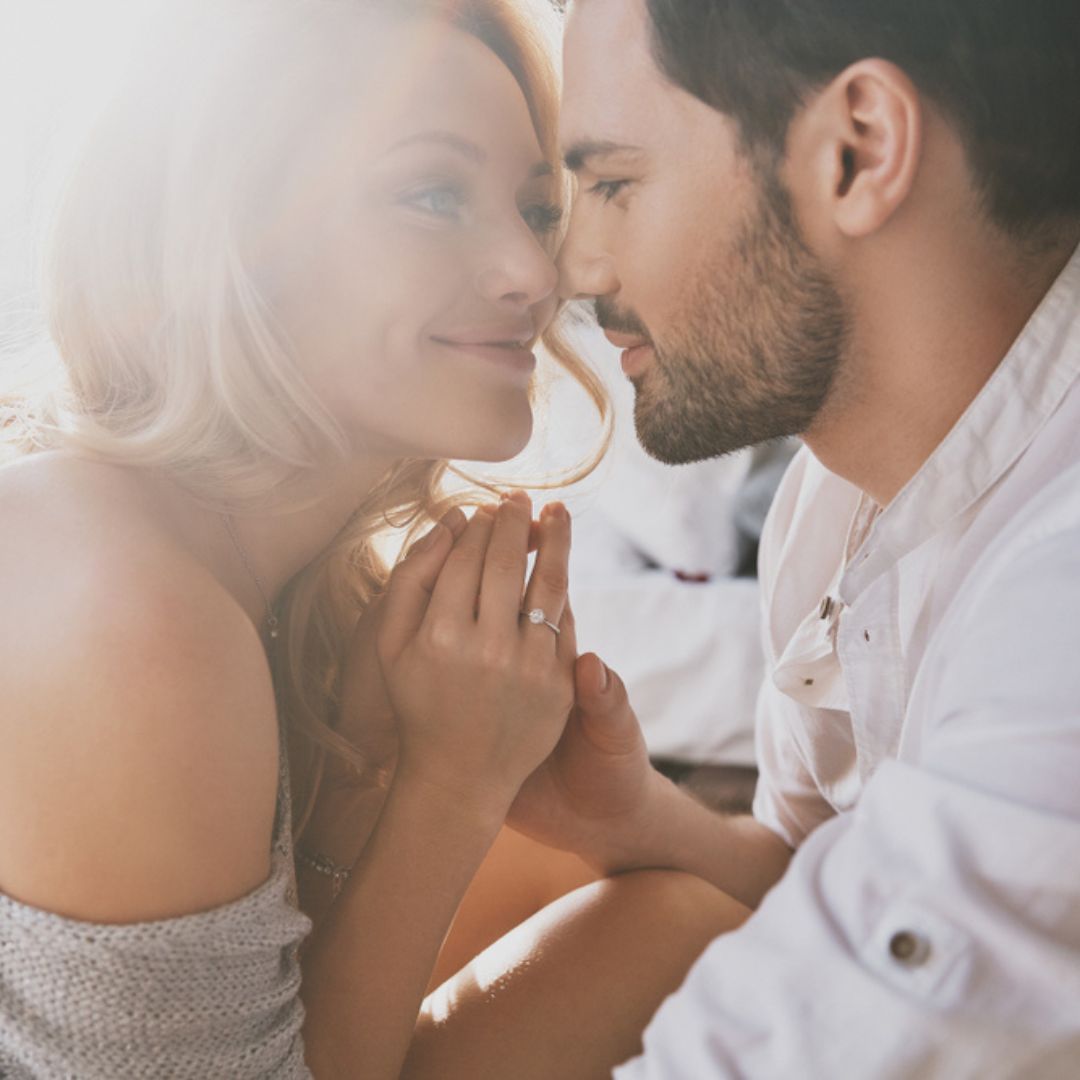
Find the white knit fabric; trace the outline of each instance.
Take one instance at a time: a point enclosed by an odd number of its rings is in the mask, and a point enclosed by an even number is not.
[[[290,821],[287,768],[282,760],[270,877],[262,886],[241,899],[210,911],[172,919],[128,925],[102,925],[66,919],[22,904],[0,894],[0,1076],[5,1080],[198,1080],[264,1078],[295,1080],[312,1076],[304,1063],[300,1030],[304,1013],[298,994],[300,979],[298,948],[312,923],[297,907]]]

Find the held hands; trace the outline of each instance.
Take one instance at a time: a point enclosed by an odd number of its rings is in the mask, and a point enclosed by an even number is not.
[[[575,671],[576,704],[554,753],[526,780],[511,809],[507,822],[517,830],[549,846],[575,851],[603,875],[649,862],[641,856],[645,835],[668,782],[652,768],[642,734],[621,679],[591,653],[578,658]]]
[[[538,529],[536,565],[526,587],[525,579],[532,526],[530,501],[523,493],[514,493],[496,510],[480,509],[457,538],[446,525],[437,525],[396,568],[378,614],[377,649],[387,694],[399,724],[398,777],[439,791],[464,809],[502,816],[527,776],[539,767],[560,741],[574,700],[573,674],[576,646],[565,602],[571,525],[565,509],[557,504],[545,508]],[[538,607],[562,633],[522,617],[521,613]]]
[[[406,765],[445,790],[510,808],[509,822],[520,831],[548,845],[580,853],[603,873],[635,861],[629,852],[646,828],[657,796],[667,784],[651,767],[640,729],[621,680],[592,653],[576,659],[572,612],[564,602],[570,526],[562,508],[545,513],[530,534],[528,500],[516,495],[497,512],[481,511],[468,526],[460,511],[453,511],[400,564],[381,607],[360,622],[342,690],[345,724],[353,716],[358,730],[343,732],[372,758],[392,765],[400,740],[405,744]],[[529,624],[519,613],[539,606],[563,631],[558,640],[547,626]],[[520,600],[528,546],[538,546],[537,563],[523,604]]]

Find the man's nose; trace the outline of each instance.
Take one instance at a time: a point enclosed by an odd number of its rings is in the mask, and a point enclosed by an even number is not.
[[[619,287],[614,261],[586,212],[576,207],[571,212],[570,222],[556,261],[559,273],[559,294],[563,300],[590,299],[615,293]]]

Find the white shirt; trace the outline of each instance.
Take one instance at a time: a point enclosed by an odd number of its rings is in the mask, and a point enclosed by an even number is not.
[[[1080,1078],[1080,256],[1077,252],[977,399],[915,477],[880,515],[865,496],[801,451],[785,478],[766,528],[761,560],[767,663],[771,673],[759,700],[758,745],[762,776],[753,812],[797,850],[787,873],[744,927],[715,941],[647,1029],[644,1056],[615,1071],[619,1080],[706,1080],[711,1077],[798,1078]]]

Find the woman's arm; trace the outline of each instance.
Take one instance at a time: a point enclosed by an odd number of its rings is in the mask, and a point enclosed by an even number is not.
[[[457,541],[441,526],[398,567],[379,615],[379,651],[391,701],[400,723],[400,746],[394,779],[374,832],[340,897],[323,919],[304,956],[305,1041],[308,1063],[317,1077],[398,1077],[410,1044],[423,995],[440,948],[462,895],[493,841],[518,788],[557,743],[573,701],[574,636],[520,620],[531,517],[527,500],[511,498],[495,513],[480,511]],[[570,522],[558,507],[542,516],[536,566],[526,592],[526,605],[541,608],[557,623],[564,609]]]
[[[308,1014],[304,1032],[307,1062],[318,1080],[342,1077],[396,1077],[409,1046],[424,992],[443,940],[462,896],[497,833],[509,801],[504,797],[464,805],[444,789],[435,788],[402,772],[395,779],[379,822],[339,899],[330,907],[304,955],[302,993]]]

